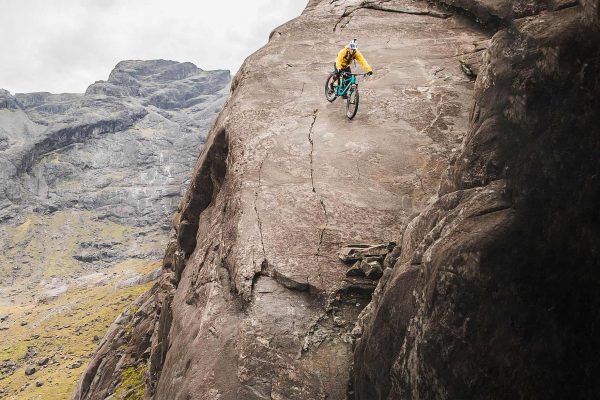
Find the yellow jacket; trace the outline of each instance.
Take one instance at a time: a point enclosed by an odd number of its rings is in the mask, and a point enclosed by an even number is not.
[[[344,69],[350,66],[351,62],[355,59],[357,60],[367,73],[372,71],[372,69],[367,62],[360,52],[356,50],[354,57],[350,54],[348,46],[346,46],[339,52],[336,61],[336,67],[339,71],[339,69]]]

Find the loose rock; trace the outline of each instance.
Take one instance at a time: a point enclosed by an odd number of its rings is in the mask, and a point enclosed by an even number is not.
[[[365,260],[363,260],[360,265],[360,267],[366,277],[373,280],[379,279],[383,274],[383,270],[381,265],[379,261],[372,261],[368,262]]]

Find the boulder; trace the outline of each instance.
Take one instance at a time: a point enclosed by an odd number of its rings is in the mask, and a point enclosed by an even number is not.
[[[363,272],[366,277],[373,280],[379,279],[383,274],[383,269],[380,261],[376,260],[366,261],[368,260],[362,260],[360,266],[360,268]]]

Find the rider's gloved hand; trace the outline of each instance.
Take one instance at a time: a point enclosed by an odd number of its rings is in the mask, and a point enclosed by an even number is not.
[[[374,72],[370,71],[365,75],[370,76],[374,74],[372,73]]]

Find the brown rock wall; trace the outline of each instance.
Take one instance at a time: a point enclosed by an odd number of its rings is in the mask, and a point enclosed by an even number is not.
[[[589,8],[572,7],[510,22],[511,27],[495,34],[485,55],[476,84],[475,103],[467,136],[440,189],[440,199],[409,224],[403,236],[402,252],[391,275],[372,304],[361,315],[357,331],[362,333],[355,350],[355,389],[359,399],[454,398],[502,399],[597,398],[600,390],[593,378],[600,370],[595,355],[600,347],[596,330],[598,295],[593,288],[598,282],[599,214],[595,207],[600,195],[598,181],[598,107],[600,55],[597,26],[588,22]]]
[[[146,399],[317,399],[598,398],[597,376],[599,263],[599,97],[598,2],[586,0],[581,3],[445,2],[470,13],[489,26],[505,26],[490,41],[462,18],[430,5],[401,1],[311,1],[300,17],[272,31],[269,44],[247,59],[232,83],[232,94],[197,162],[190,187],[173,219],[174,235],[165,255],[162,281],[114,324],[80,383],[76,399],[105,399],[120,385],[123,370],[131,366],[146,368]],[[356,32],[375,73],[375,79],[360,84],[362,101],[357,119],[345,121],[341,104],[324,102],[322,86],[336,49]],[[374,293],[369,282],[345,276],[346,268],[336,257],[343,243],[381,243],[400,238],[398,247],[384,260],[384,272]],[[476,66],[475,101],[471,102],[471,82],[462,73],[460,59]]]

